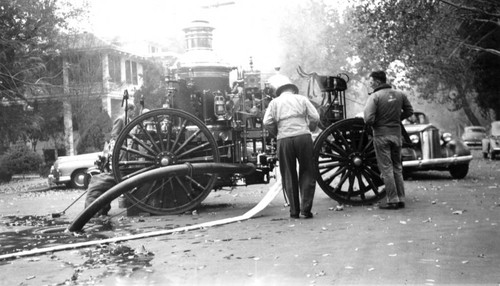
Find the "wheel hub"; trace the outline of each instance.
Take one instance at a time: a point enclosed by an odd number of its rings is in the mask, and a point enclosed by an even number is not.
[[[169,152],[162,152],[157,155],[156,160],[157,165],[161,166],[162,167],[171,165],[175,163],[176,161],[175,155]]]
[[[354,153],[350,155],[349,154],[350,165],[355,167],[359,167],[363,165],[363,158],[358,153]]]

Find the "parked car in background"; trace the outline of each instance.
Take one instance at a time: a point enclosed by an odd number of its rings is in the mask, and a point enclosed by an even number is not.
[[[50,170],[48,178],[49,186],[54,187],[54,186],[65,185],[72,188],[86,188],[85,182],[87,174],[87,170],[91,167],[93,167],[95,162],[99,159],[100,152],[93,153],[70,156],[61,156],[56,160]]]
[[[458,179],[464,178],[467,174],[469,169],[469,164],[473,157],[467,145],[459,138],[455,138],[449,133],[440,131],[437,127],[430,123],[426,115],[421,112],[415,112],[414,116],[403,122],[405,128],[411,143],[404,144],[402,151],[403,167],[403,171],[406,176],[415,171],[424,170],[438,170],[449,171],[452,177]]]
[[[483,156],[484,158],[488,158],[488,157],[493,160],[497,158],[496,157],[500,152],[500,121],[493,121],[490,126],[489,133],[482,141],[482,150]]]
[[[461,137],[465,144],[470,147],[481,147],[482,145],[482,140],[487,137],[486,136],[486,128],[482,126],[466,126],[468,127],[464,127],[464,132]]]

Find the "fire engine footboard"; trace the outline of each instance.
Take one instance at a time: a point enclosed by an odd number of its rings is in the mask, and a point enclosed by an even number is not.
[[[185,164],[163,167],[146,172],[133,177],[119,183],[107,191],[97,199],[77,216],[67,229],[70,231],[81,231],[85,224],[104,206],[110,203],[124,193],[150,181],[162,177],[181,176],[191,174],[214,173],[234,173],[249,174],[255,171],[255,166],[252,164],[240,164],[218,163],[197,163],[189,164]]]

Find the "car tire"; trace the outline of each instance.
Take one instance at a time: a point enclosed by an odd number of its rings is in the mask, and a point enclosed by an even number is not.
[[[407,179],[411,178],[411,173],[408,171],[404,171],[403,169],[403,179],[405,180],[409,180]]]
[[[71,176],[71,178],[70,187],[75,188],[84,189],[85,187],[85,179],[87,175],[87,169],[77,169],[79,170],[75,170]]]
[[[467,164],[461,164],[457,165],[452,165],[449,167],[449,171],[451,175],[454,179],[460,179],[464,178],[467,174],[469,169],[469,165]]]

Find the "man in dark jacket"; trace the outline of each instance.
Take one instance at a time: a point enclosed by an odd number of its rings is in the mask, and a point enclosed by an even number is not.
[[[401,156],[402,140],[401,120],[405,119],[413,114],[413,108],[406,95],[402,92],[392,89],[391,85],[386,83],[386,75],[384,71],[375,71],[370,74],[370,85],[374,92],[368,98],[364,111],[364,119],[366,124],[372,128],[373,132],[373,142],[378,166],[380,170],[387,194],[387,204],[380,205],[380,209],[397,209],[405,207],[405,194],[402,170],[402,160]]]
[[[85,209],[96,200],[100,196],[115,185],[117,183],[112,173],[110,172],[104,172],[99,174],[92,177],[89,184],[86,197],[85,204]],[[117,138],[120,133],[125,127],[126,125],[134,116],[135,104],[128,102],[125,107],[124,113],[120,116],[115,119],[111,133],[111,137],[109,145],[106,148],[110,149],[104,152],[112,152]],[[111,207],[108,203],[95,216],[107,215]]]

